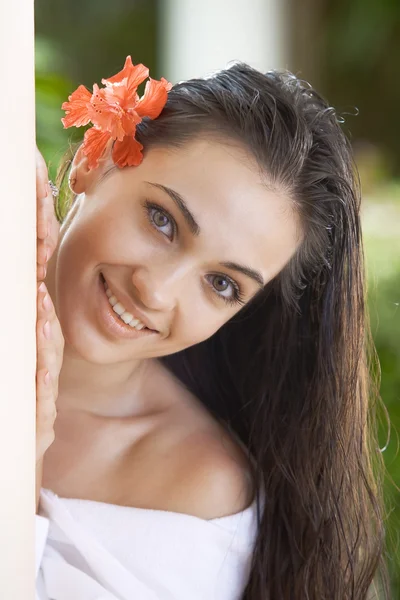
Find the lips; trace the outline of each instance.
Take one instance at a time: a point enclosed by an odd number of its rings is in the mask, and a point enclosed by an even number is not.
[[[105,282],[121,304],[122,304],[126,311],[132,314],[144,324],[147,329],[156,333],[159,333],[159,331],[148,317],[133,303],[131,299],[118,289],[111,283],[106,279],[102,272],[100,275],[101,279],[104,285]]]
[[[106,288],[102,278],[98,275],[97,282],[99,293],[96,297],[98,310],[94,311],[96,321],[99,325],[101,330],[111,342],[122,340],[142,340],[147,344],[146,338],[154,338],[160,334],[145,327],[139,330],[125,323],[113,309],[106,293]]]

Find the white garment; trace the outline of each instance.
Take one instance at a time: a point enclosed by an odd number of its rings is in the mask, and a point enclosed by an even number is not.
[[[208,520],[180,513],[159,510],[125,507],[87,500],[61,498],[49,490],[42,488],[40,498],[40,515],[37,515],[36,552],[37,573],[36,586],[36,600],[240,600],[249,577],[251,559],[257,531],[257,509],[256,500],[245,510],[234,515]]]

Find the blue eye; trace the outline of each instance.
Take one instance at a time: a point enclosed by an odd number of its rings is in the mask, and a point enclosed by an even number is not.
[[[146,200],[144,204],[146,214],[151,225],[162,233],[172,241],[175,235],[177,230],[177,226],[172,216],[164,209],[160,206],[147,200]],[[162,229],[167,228],[167,233]]]

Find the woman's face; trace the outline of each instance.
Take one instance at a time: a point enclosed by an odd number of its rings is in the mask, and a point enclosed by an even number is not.
[[[197,140],[180,149],[155,148],[148,151],[140,166],[121,169],[115,168],[103,177],[100,166],[96,171],[87,172],[84,159],[75,171],[81,193],[72,221],[61,228],[59,245],[51,266],[56,306],[67,344],[87,360],[104,364],[172,354],[209,338],[249,301],[271,279],[279,272],[294,252],[300,240],[299,224],[289,198],[264,186],[254,162],[238,147],[210,141]],[[144,314],[158,332],[129,338],[117,334],[106,313],[109,307],[101,273],[117,298],[136,317],[133,306]],[[110,307],[111,315],[119,319]]]

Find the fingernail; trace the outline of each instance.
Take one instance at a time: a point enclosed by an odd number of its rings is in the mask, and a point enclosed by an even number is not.
[[[43,329],[45,337],[50,340],[51,338],[51,326],[49,321],[45,321],[47,322],[45,323]]]
[[[46,375],[44,377],[44,381],[46,385],[49,385],[50,384],[51,376],[50,378],[50,373],[47,371]]]
[[[45,196],[47,197],[50,193],[50,187],[48,183],[46,183],[45,186]]]
[[[42,282],[39,287],[39,291],[42,293],[44,293],[46,291],[46,287],[44,283],[45,282]]]
[[[48,248],[46,248],[46,252],[45,261],[47,263],[49,259],[50,253],[50,249]]]
[[[52,302],[50,297],[48,293],[44,296],[43,302],[43,306],[46,311],[50,311],[52,308]]]

